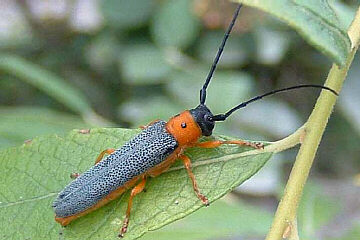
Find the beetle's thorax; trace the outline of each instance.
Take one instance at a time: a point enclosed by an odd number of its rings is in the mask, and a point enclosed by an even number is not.
[[[187,110],[175,116],[171,118],[170,118],[166,125],[166,128],[169,133],[175,138],[178,143],[180,147],[185,147],[190,145],[193,143],[197,142],[200,137],[201,137],[202,133],[201,129],[197,123],[194,119],[190,111]]]

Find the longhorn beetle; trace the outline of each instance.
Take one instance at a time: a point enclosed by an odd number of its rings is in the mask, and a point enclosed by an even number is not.
[[[147,177],[155,177],[167,170],[177,159],[181,159],[190,178],[196,195],[204,205],[209,205],[209,200],[199,190],[193,173],[191,169],[191,159],[184,154],[184,150],[189,147],[214,148],[224,144],[235,144],[241,146],[247,146],[259,149],[263,148],[263,144],[248,142],[243,140],[223,141],[218,140],[198,142],[200,136],[211,136],[216,121],[224,121],[235,111],[247,105],[264,97],[280,92],[301,88],[320,88],[330,91],[334,94],[338,95],[335,91],[327,87],[319,85],[299,85],[276,90],[257,96],[234,107],[224,114],[213,115],[205,104],[206,96],[206,91],[223,51],[224,47],[237,18],[242,5],[239,4],[223,39],[204,84],[200,92],[200,103],[196,108],[184,111],[170,118],[168,122],[160,120],[154,121],[143,128],[142,132],[118,149],[107,149],[101,152],[97,158],[94,166],[79,176],[62,190],[52,204],[56,215],[55,220],[65,227],[72,221],[91,212],[115,199],[125,192],[128,188],[132,187],[125,218],[118,237],[122,237],[127,230],[133,198],[144,190]],[[110,154],[103,160],[105,154]]]

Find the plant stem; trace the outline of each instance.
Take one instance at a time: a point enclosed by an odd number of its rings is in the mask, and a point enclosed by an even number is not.
[[[282,236],[289,222],[295,222],[298,205],[302,195],[303,189],[305,184],[323,133],[336,101],[336,97],[327,91],[322,91],[310,116],[305,126],[305,130],[306,134],[299,151],[284,192],[284,195],[280,202],[277,210],[270,230],[266,238],[268,240],[277,240],[282,239]],[[333,89],[339,93],[360,42],[360,7],[353,22],[348,31],[348,33],[352,43],[352,50],[349,55],[345,66],[341,68],[334,64],[333,65],[326,80],[325,85]]]
[[[298,128],[295,132],[288,136],[282,139],[272,143],[268,145],[262,150],[256,150],[258,149],[248,151],[238,154],[239,157],[241,157],[262,153],[267,152],[278,153],[293,147],[301,143],[302,139],[305,134],[306,125],[305,123],[302,127]]]
[[[305,125],[303,125],[303,126],[293,133],[285,138],[267,145],[264,149],[256,149],[243,152],[226,156],[222,157],[220,161],[220,159],[216,160],[216,162],[223,161],[229,161],[229,160],[248,156],[253,155],[265,153],[277,153],[293,147],[300,143],[303,136],[304,136],[305,132]],[[193,163],[191,167],[195,167],[205,165],[214,162],[214,160],[209,159],[211,160],[205,160]],[[175,167],[171,167],[167,172],[179,170],[185,168],[183,165]]]

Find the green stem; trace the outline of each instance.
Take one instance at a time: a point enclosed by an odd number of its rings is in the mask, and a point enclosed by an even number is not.
[[[252,150],[244,152],[239,154],[239,157],[241,157],[262,153],[267,152],[278,153],[293,147],[297,145],[302,142],[302,139],[305,134],[306,124],[305,124],[293,133],[285,138],[282,139],[272,143],[268,145],[262,150]]]
[[[280,202],[277,210],[270,230],[266,238],[268,240],[277,240],[282,239],[283,234],[289,224],[295,222],[298,205],[302,195],[303,189],[305,184],[323,133],[336,101],[336,97],[327,91],[322,91],[312,112],[306,124],[305,131],[306,133],[299,151],[284,192],[284,196]],[[327,79],[325,85],[333,89],[338,92],[340,92],[341,88],[360,42],[360,7],[348,32],[350,38],[352,43],[352,50],[348,57],[346,64],[343,68],[340,68],[334,64],[330,71]]]

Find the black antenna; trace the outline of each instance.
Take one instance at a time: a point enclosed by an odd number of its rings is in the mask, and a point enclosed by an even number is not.
[[[246,101],[231,109],[227,112],[224,114],[219,114],[212,117],[212,120],[215,121],[223,121],[228,117],[235,111],[248,105],[249,103],[254,102],[261,99],[266,96],[272,95],[281,92],[295,89],[302,88],[308,88],[308,87],[325,89],[326,90],[330,91],[337,96],[338,96],[338,93],[332,89],[328,87],[320,85],[296,85],[298,86],[294,86],[286,88],[275,90],[269,92],[262,95],[257,96],[247,101]]]
[[[219,48],[213,63],[211,67],[210,71],[202,88],[200,91],[200,104],[204,104],[206,99],[206,90],[211,79],[215,70],[222,53],[227,40],[234,25],[238,15],[241,7],[242,7],[242,4],[239,4],[235,12],[231,22],[225,34],[222,42]]]

